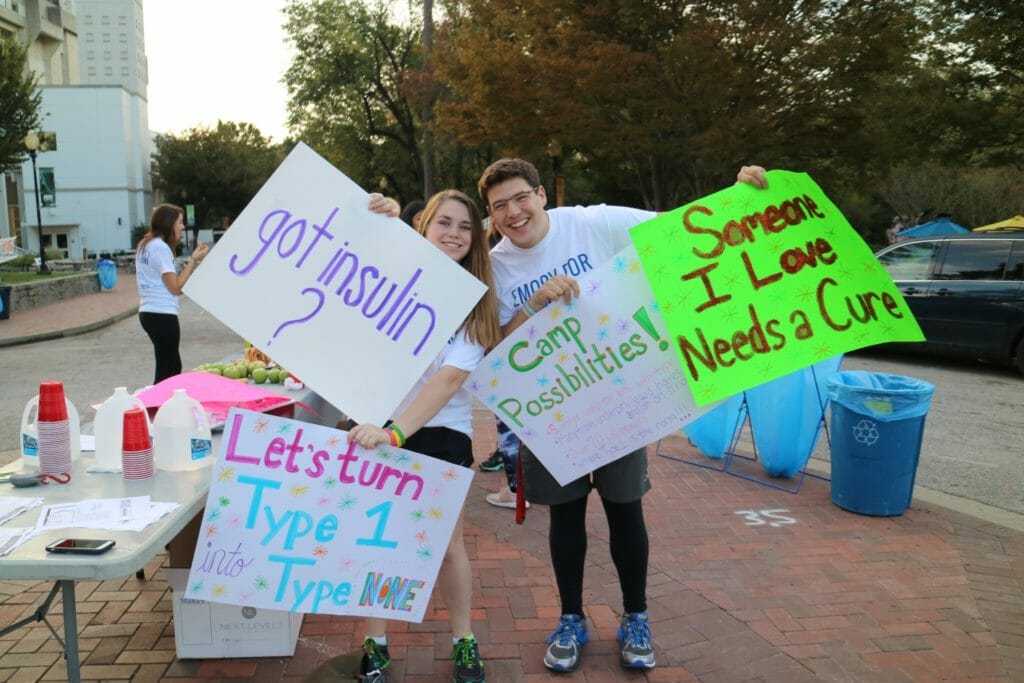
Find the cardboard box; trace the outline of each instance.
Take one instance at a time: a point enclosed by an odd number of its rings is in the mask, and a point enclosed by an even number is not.
[[[172,590],[173,614],[177,657],[184,659],[286,656],[294,654],[304,615],[291,612],[209,602],[186,597],[185,592],[189,572],[188,568],[162,568]]]

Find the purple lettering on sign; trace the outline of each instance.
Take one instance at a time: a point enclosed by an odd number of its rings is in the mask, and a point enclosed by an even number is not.
[[[331,290],[345,305],[358,310],[366,320],[376,321],[375,328],[396,343],[409,331],[416,343],[411,354],[416,357],[433,334],[437,320],[436,310],[428,304],[416,300],[419,293],[413,290],[423,271],[418,267],[411,277],[403,281],[387,274],[384,269],[375,265],[362,263],[359,255],[349,249],[350,243],[346,241],[330,257],[314,279],[324,287],[307,287],[301,290],[301,297],[311,296],[311,310],[303,315],[283,321],[266,343],[271,344],[285,328],[310,321],[322,310],[327,294],[325,290]],[[340,209],[335,206],[321,225],[297,216],[287,209],[274,209],[263,218],[258,231],[260,246],[254,254],[246,258],[234,253],[229,259],[229,268],[235,275],[248,276],[269,253],[285,261],[299,253],[293,267],[301,270],[322,240],[332,241],[336,236],[328,230]]]

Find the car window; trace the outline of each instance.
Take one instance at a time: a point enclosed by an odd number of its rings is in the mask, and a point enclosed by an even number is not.
[[[942,263],[933,276],[937,280],[1002,280],[1010,254],[1010,242],[1005,240],[967,240],[965,241],[949,241]]]
[[[929,241],[901,245],[878,256],[878,260],[893,280],[928,280],[930,266],[933,256],[940,242],[936,241]]]
[[[1024,240],[1016,240],[1011,242],[1012,248],[1005,276],[1005,279],[1009,280],[1020,281],[1024,280]]]

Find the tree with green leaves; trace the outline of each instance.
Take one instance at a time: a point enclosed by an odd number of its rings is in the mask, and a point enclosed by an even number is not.
[[[419,102],[410,98],[408,91],[417,89],[417,83],[410,79],[422,65],[421,32],[415,21],[406,27],[393,22],[389,6],[383,2],[364,3],[359,0],[292,0],[286,8],[286,32],[297,53],[284,78],[290,94],[289,123],[297,135],[366,190],[382,189],[404,201],[423,196],[424,164],[422,153],[422,117]]]
[[[0,37],[0,93],[4,94],[0,98],[0,171],[19,164],[26,158],[24,139],[29,130],[39,128],[39,110],[41,106],[41,94],[37,88],[37,79],[27,70],[25,50],[12,37]]]
[[[915,45],[913,0],[823,1],[794,3],[781,0],[754,3],[729,0],[666,3],[653,0],[593,3],[582,0],[459,0],[448,4],[446,38],[434,47],[439,80],[450,87],[438,111],[439,129],[470,145],[490,140],[509,154],[541,150],[554,140],[579,164],[598,175],[631,185],[644,205],[665,210],[730,183],[739,165],[753,160],[772,167],[827,168],[836,155],[855,166],[864,161],[868,112],[857,103],[879,80],[899,78]]]
[[[157,135],[155,139],[156,150],[153,156],[153,187],[162,192],[167,201],[180,205],[194,204],[196,208],[196,222],[199,227],[219,227],[224,219],[233,220],[251,200],[283,159],[282,151],[250,123],[220,122],[213,128],[201,126],[187,130],[180,135]]]

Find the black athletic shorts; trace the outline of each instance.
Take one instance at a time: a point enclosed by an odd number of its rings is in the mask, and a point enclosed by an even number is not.
[[[474,461],[471,438],[463,432],[445,427],[423,427],[409,438],[402,448],[460,466],[471,467]]]

